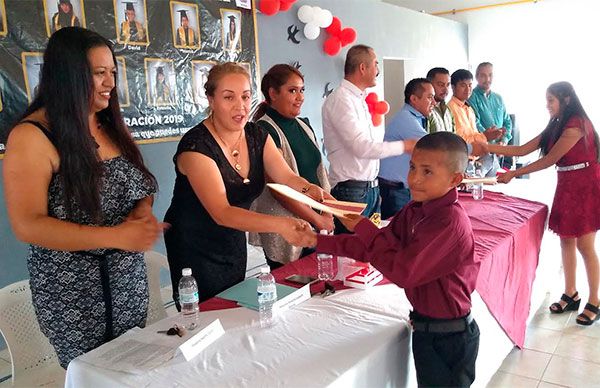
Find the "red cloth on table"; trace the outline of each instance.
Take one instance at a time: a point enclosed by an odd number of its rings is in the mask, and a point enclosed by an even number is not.
[[[475,237],[475,255],[479,256],[481,264],[476,288],[491,313],[512,341],[520,348],[524,345],[526,323],[530,308],[532,286],[535,276],[543,234],[548,213],[547,205],[492,192],[486,192],[483,200],[473,200],[471,194],[460,194],[459,200],[467,212],[471,221]]]

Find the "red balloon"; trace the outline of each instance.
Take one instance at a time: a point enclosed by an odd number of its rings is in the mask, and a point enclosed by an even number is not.
[[[281,0],[280,2],[280,6],[279,10],[282,11],[286,11],[288,10],[292,7],[293,3],[296,0]]]
[[[378,97],[376,93],[375,92],[371,92],[366,96],[365,100],[368,105],[372,105],[377,103],[378,101]]]
[[[271,16],[275,14],[279,11],[280,7],[280,1],[278,0],[261,0],[260,4],[259,9],[262,13],[266,15]]]
[[[382,100],[383,101],[379,101],[374,105],[374,109],[375,113],[382,115],[388,113],[389,109],[389,105],[386,101]]]
[[[382,124],[383,120],[383,116],[379,114],[373,114],[372,117],[372,122],[375,127],[379,126]]]
[[[326,32],[331,35],[335,36],[339,34],[341,30],[341,20],[338,18],[334,16],[331,25],[326,28]]]
[[[356,31],[352,28],[351,27],[347,27],[340,31],[339,35],[338,35],[342,43],[342,46],[348,45],[356,40],[357,35]]]
[[[335,36],[330,36],[332,37],[327,38],[325,42],[324,41],[324,46],[323,48],[326,54],[330,56],[334,56],[338,54],[340,52],[341,48],[341,43],[339,39]]]

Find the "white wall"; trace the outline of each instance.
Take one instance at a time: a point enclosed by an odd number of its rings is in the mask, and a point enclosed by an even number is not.
[[[557,81],[570,81],[573,85],[596,128],[600,130],[600,111],[596,109],[600,87],[600,78],[596,76],[600,62],[600,24],[597,19],[600,12],[600,0],[544,0],[536,3],[499,7],[453,15],[452,19],[468,24],[469,60],[474,70],[479,62],[488,61],[494,63],[494,82],[492,87],[503,96],[510,112],[517,114],[521,130],[521,142],[529,140],[545,127],[549,118],[545,106],[545,91],[548,85]]]

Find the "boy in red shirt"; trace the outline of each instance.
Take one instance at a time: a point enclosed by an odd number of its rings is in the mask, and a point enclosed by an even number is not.
[[[471,314],[471,294],[475,286],[480,265],[474,259],[474,238],[470,221],[465,211],[458,201],[457,186],[461,183],[468,159],[467,146],[463,139],[449,132],[436,132],[420,139],[415,146],[410,163],[408,183],[413,200],[395,215],[387,227],[379,229],[365,217],[357,216],[342,220],[345,226],[356,234],[331,236],[316,235],[317,252],[335,254],[369,262],[387,278],[404,289],[413,309],[410,315],[413,330],[412,345],[419,386],[470,386],[475,378],[475,364],[479,342],[479,329]]]

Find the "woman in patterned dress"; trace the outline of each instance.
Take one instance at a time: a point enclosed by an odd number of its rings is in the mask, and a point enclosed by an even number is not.
[[[594,246],[596,231],[600,229],[600,148],[599,137],[581,104],[571,84],[567,82],[557,82],[548,87],[546,97],[550,120],[545,130],[535,138],[522,146],[512,146],[484,145],[489,152],[510,156],[522,156],[540,149],[543,156],[538,160],[524,167],[503,174],[498,178],[499,182],[508,183],[512,178],[544,169],[556,164],[558,177],[556,190],[549,220],[549,228],[560,236],[565,285],[564,292],[559,302],[553,303],[550,307],[551,313],[562,313],[566,311],[578,311],[580,300],[576,287],[576,272],[577,250],[582,255],[586,269],[589,289],[589,299],[582,313],[577,316],[576,322],[581,325],[590,325],[600,318],[598,291],[599,291],[599,260]]]
[[[143,252],[151,247],[160,233],[160,225],[152,214],[152,196],[156,189],[155,179],[144,165],[142,158],[122,119],[115,86],[117,67],[111,43],[96,33],[79,27],[65,27],[51,36],[45,52],[39,92],[19,123],[10,131],[4,163],[4,187],[10,223],[17,238],[30,244],[28,265],[33,303],[41,329],[55,349],[61,364],[65,368],[72,359],[103,344],[133,327],[145,324],[148,296],[148,290]]]

